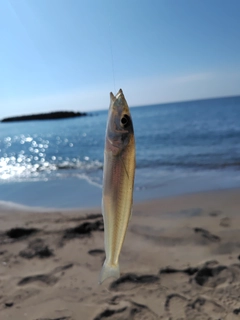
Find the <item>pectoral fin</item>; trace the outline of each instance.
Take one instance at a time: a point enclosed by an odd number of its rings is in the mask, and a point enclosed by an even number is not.
[[[123,157],[120,157],[123,164],[123,166],[125,170],[126,174],[129,180],[129,176],[124,162],[122,158]]]

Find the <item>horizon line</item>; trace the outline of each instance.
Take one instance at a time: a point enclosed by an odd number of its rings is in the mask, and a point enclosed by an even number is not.
[[[240,97],[240,94],[236,94],[238,95],[230,95],[213,97],[205,98],[200,98],[183,100],[179,100],[167,102],[163,102],[148,104],[134,105],[130,106],[130,108],[134,108],[152,106],[158,106],[175,104],[179,104],[189,102],[193,102],[210,100],[223,99],[231,98],[235,98]],[[0,123],[3,119],[8,118],[10,118],[23,116],[41,114],[48,114],[52,112],[83,112],[88,114],[95,113],[108,110],[108,108],[103,108],[105,109],[98,109],[86,111],[76,110],[66,110],[68,109],[62,110],[56,110],[45,112],[26,114],[22,115],[8,116],[0,119]]]
[[[234,98],[240,97],[240,94],[236,94],[238,95],[231,95],[221,96],[205,98],[200,98],[183,100],[179,100],[168,102],[164,102],[148,104],[134,105],[128,107],[132,108],[142,107],[151,106],[159,106],[169,104],[181,103],[190,102],[200,101],[211,100],[221,99]],[[90,112],[96,112],[108,110],[108,108],[104,108],[106,109],[102,109],[90,110]]]
[[[199,98],[193,99],[179,100],[167,102],[154,103],[150,104],[134,105],[130,107],[136,107],[151,106],[162,105],[178,103],[192,102],[197,101],[213,100],[220,99],[233,98],[240,97],[240,94],[235,94],[237,95],[232,95],[220,96],[205,98]],[[106,110],[104,109],[103,109],[101,110]]]

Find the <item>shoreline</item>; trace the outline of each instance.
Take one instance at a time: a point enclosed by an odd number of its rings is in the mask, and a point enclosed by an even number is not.
[[[67,176],[63,179],[56,179],[29,181],[0,181],[0,201],[23,205],[31,208],[38,207],[48,209],[65,209],[88,208],[97,207],[101,206],[102,194],[101,186],[93,182],[89,181],[89,178],[80,178],[72,176]],[[140,181],[145,181],[143,176],[137,174],[133,198],[135,203],[157,199],[163,199],[165,198],[197,193],[234,189],[240,188],[240,178],[233,172],[212,172],[211,176],[205,173],[189,175],[177,176],[175,178],[168,176],[161,180],[161,178],[154,186],[145,182],[146,186],[141,187]]]
[[[230,187],[228,188],[222,188],[211,190],[207,190],[194,192],[183,193],[163,196],[157,198],[137,200],[134,199],[133,204],[133,208],[136,207],[136,208],[148,205],[149,204],[161,205],[161,203],[167,203],[172,201],[175,202],[182,199],[187,199],[188,203],[191,202],[191,198],[195,200],[206,196],[209,197],[219,196],[221,194],[227,195],[225,194],[240,194],[240,187]],[[0,200],[0,213],[9,211],[20,212],[48,213],[55,213],[60,211],[64,213],[68,213],[92,211],[101,211],[101,201],[99,201],[99,205],[95,205],[91,206],[89,205],[85,206],[67,207],[53,207],[35,206],[27,205],[20,203],[10,201]]]

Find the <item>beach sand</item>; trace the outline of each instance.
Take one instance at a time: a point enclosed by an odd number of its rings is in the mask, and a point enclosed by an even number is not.
[[[70,210],[72,211],[29,209],[0,206],[0,319],[27,320],[96,320],[169,319],[216,320],[222,319],[231,320],[240,319],[240,189],[233,189],[224,191],[208,192],[168,198],[135,204],[125,242],[120,257],[121,276],[119,280],[108,279],[102,285],[98,284],[99,273],[104,259],[103,232],[102,218],[100,209]]]

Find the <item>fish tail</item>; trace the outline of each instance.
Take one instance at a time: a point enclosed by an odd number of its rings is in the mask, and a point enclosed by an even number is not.
[[[100,275],[99,284],[100,284],[105,280],[110,277],[119,278],[120,274],[120,271],[119,264],[114,265],[107,263],[106,259],[105,261],[102,268]]]

